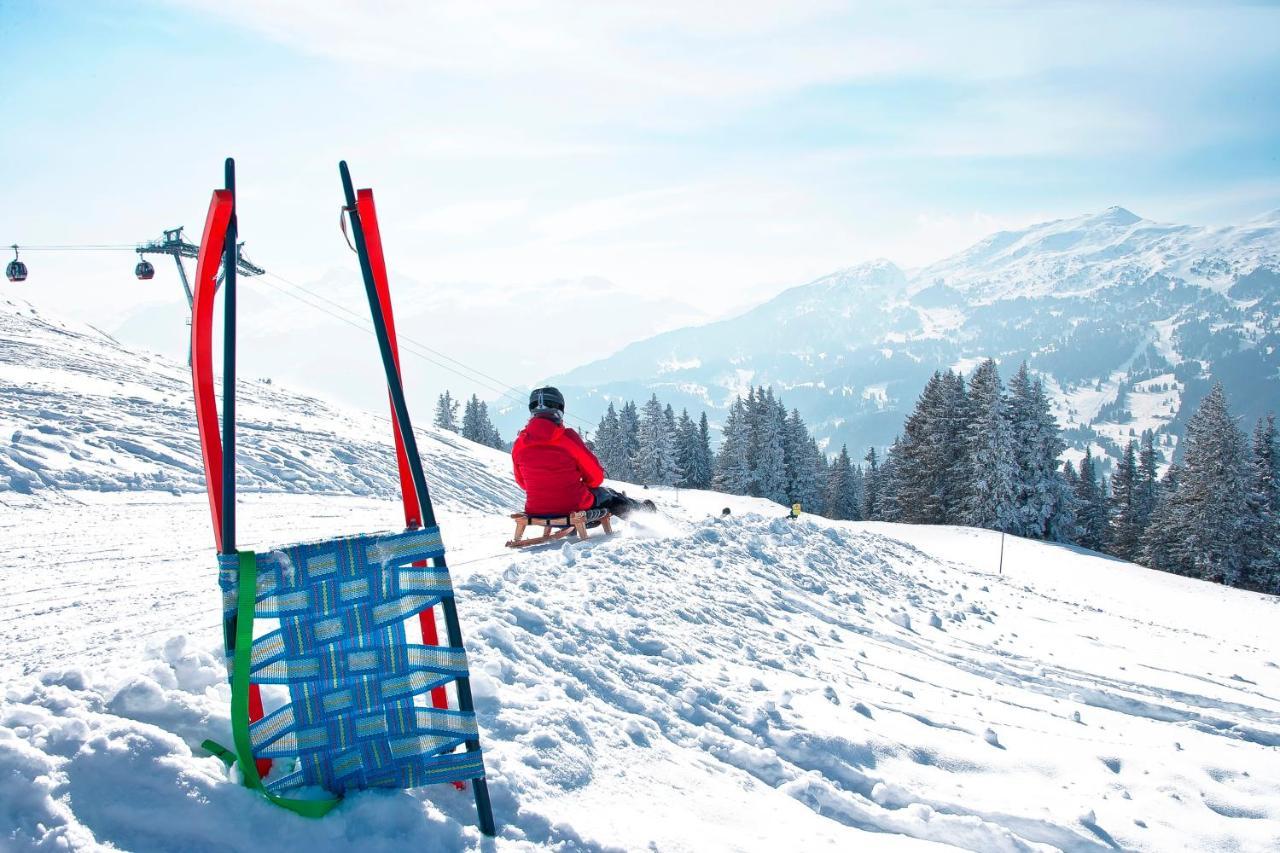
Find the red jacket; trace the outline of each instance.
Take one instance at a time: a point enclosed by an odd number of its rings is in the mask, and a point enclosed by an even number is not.
[[[575,431],[545,417],[533,417],[513,442],[512,455],[516,483],[527,493],[525,512],[538,515],[561,514],[590,508],[595,500],[590,489],[601,485],[604,478],[603,467]]]

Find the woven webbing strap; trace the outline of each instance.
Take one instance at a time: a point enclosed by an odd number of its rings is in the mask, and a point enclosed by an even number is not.
[[[243,554],[220,556],[220,576],[227,616],[236,615],[238,639],[230,666],[234,706],[237,683],[286,684],[292,701],[252,724],[233,708],[233,725],[244,727],[242,748],[238,730],[236,750],[243,758],[297,759],[296,768],[266,783],[273,794],[302,786],[319,786],[335,793],[369,787],[403,787],[480,778],[485,773],[479,748],[455,754],[457,748],[478,738],[474,713],[430,708],[424,694],[468,674],[464,649],[407,643],[405,620],[453,595],[446,569],[411,565],[444,555],[437,528],[402,533],[349,537],[294,546],[259,555]],[[252,629],[254,617],[278,618],[281,627],[253,641]]]

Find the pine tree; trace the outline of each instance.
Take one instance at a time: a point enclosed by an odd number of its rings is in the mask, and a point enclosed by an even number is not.
[[[843,446],[828,471],[824,494],[825,515],[830,518],[840,520],[856,519],[859,515],[855,482],[847,447]]]
[[[879,516],[873,520],[895,522],[903,520],[901,480],[898,463],[901,447],[901,438],[896,438],[882,461],[880,471],[880,486],[879,493],[881,506]]]
[[[706,489],[711,488],[714,466],[714,458],[710,444],[709,425],[705,411],[700,414],[698,433],[697,476],[693,481],[695,488]]]
[[[844,498],[850,520],[863,520],[863,516],[861,511],[865,486],[865,476],[861,465],[852,465]]]
[[[943,474],[942,457],[936,420],[943,416],[944,392],[941,373],[936,371],[928,381],[904,427],[903,435],[895,456],[898,478],[898,492],[901,520],[907,523],[924,524],[939,524],[944,522],[941,504]]]
[[[447,389],[442,395],[438,395],[434,418],[434,426],[451,432],[458,433],[460,428],[457,419],[459,404],[451,395]]]
[[[714,477],[714,483],[716,490],[738,495],[747,495],[751,483],[751,474],[747,455],[749,451],[750,441],[749,428],[743,399],[739,396],[729,410],[723,430],[723,439],[716,461]]]
[[[634,461],[637,477],[643,485],[674,485],[676,476],[674,437],[668,427],[668,422],[663,408],[654,393],[645,406],[639,429],[638,448]]]
[[[1075,527],[1075,500],[1060,472],[1058,459],[1065,448],[1041,382],[1032,378],[1025,361],[1009,384],[1009,413],[1017,474],[1014,483],[1015,502],[1018,508],[1018,527],[1009,531],[1032,538],[1065,541]]]
[[[1145,534],[1155,507],[1158,482],[1157,470],[1159,457],[1155,449],[1154,434],[1150,429],[1142,431],[1141,444],[1137,459],[1138,463],[1135,487],[1135,518],[1141,535]]]
[[[636,471],[635,459],[639,449],[640,419],[638,409],[634,401],[627,401],[619,413],[619,431],[622,454],[624,464],[615,478],[630,481],[636,481],[640,479]]]
[[[1245,439],[1230,415],[1222,385],[1215,385],[1188,422],[1186,429],[1184,462],[1169,508],[1172,523],[1177,529],[1173,558],[1181,570],[1200,578],[1237,586],[1244,578],[1247,569],[1244,536],[1248,514]]]
[[[682,488],[698,488],[701,477],[699,469],[701,448],[698,429],[686,410],[682,410],[676,426],[676,458],[679,475],[677,482]]]
[[[621,433],[618,415],[614,405],[611,401],[597,428],[594,439],[595,452],[608,477],[616,479],[629,479],[629,461],[626,456],[624,443]]]
[[[1138,472],[1134,442],[1130,440],[1111,479],[1109,546],[1110,553],[1125,560],[1135,560],[1140,555],[1142,532],[1138,519]]]
[[[489,417],[487,404],[479,399],[474,393],[466,403],[461,428],[462,437],[481,444],[498,449],[504,449],[504,443]]]
[[[817,512],[818,505],[819,482],[816,477],[816,465],[813,457],[811,437],[797,408],[792,410],[786,422],[783,434],[783,449],[787,483],[786,491],[790,502],[799,502],[807,512]]]
[[[1140,563],[1151,568],[1176,574],[1193,575],[1193,565],[1186,549],[1186,537],[1180,513],[1182,509],[1177,501],[1178,485],[1181,475],[1181,466],[1173,464],[1158,485],[1155,506],[1143,541]]]
[[[960,522],[968,488],[968,458],[962,435],[968,405],[962,377],[949,371],[944,374],[938,371],[931,377],[906,423],[897,459],[902,520],[910,523],[939,524]]]
[[[1274,416],[1258,420],[1254,431],[1251,451],[1248,462],[1247,513],[1243,535],[1245,546],[1246,571],[1241,584],[1261,592],[1280,594],[1280,450],[1277,446],[1277,433]]]
[[[756,443],[758,456],[755,457],[755,484],[759,496],[786,505],[789,497],[784,448],[784,435],[786,428],[786,411],[775,399],[771,389],[758,397],[756,424],[760,432]]]
[[[1014,487],[1017,469],[1014,457],[1013,437],[1004,394],[996,363],[988,358],[975,371],[970,380],[968,392],[969,405],[964,437],[969,460],[970,478],[963,523],[974,526],[1005,531],[1018,529],[1018,510],[1015,501]]]
[[[818,445],[816,439],[809,437],[807,455],[812,472],[812,478],[813,487],[810,495],[811,505],[806,506],[807,511],[813,514],[828,516],[824,491],[830,467],[826,455]]]
[[[861,512],[861,517],[868,520],[879,520],[881,516],[882,472],[874,445],[869,450],[864,459],[868,464],[866,471]]]
[[[1083,547],[1100,551],[1107,546],[1108,516],[1104,485],[1099,482],[1090,447],[1086,447],[1085,457],[1081,461],[1074,489],[1078,505],[1076,541]]]

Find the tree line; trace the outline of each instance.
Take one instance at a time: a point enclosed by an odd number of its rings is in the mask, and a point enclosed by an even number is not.
[[[1187,425],[1183,458],[1158,477],[1159,457],[1151,431],[1129,442],[1109,479],[1088,448],[1077,466],[1060,460],[1066,446],[1041,381],[1023,363],[1005,388],[994,360],[987,359],[967,379],[956,371],[937,372],[929,379],[900,434],[882,457],[874,446],[855,464],[846,446],[830,456],[820,448],[797,409],[787,407],[771,387],[751,388],[728,408],[718,452],[712,450],[706,412],[695,419],[684,409],[678,416],[654,394],[641,408],[633,401],[609,405],[595,432],[586,438],[611,478],[644,484],[716,490],[803,506],[805,511],[836,519],[976,526],[1030,538],[1076,544],[1157,569],[1280,595],[1280,453],[1274,416],[1259,420],[1250,438],[1236,424],[1221,386],[1214,386]],[[437,402],[436,425],[492,447],[504,447],[482,401],[473,395],[458,426],[456,401],[446,391]]]
[[[866,518],[928,524],[961,524],[999,530],[1026,537],[1072,543],[1161,570],[1270,593],[1280,593],[1280,460],[1274,416],[1259,420],[1250,439],[1236,424],[1220,384],[1211,390],[1188,423],[1182,460],[1157,477],[1159,459],[1151,430],[1128,443],[1110,479],[1104,476],[1088,448],[1078,467],[1057,461],[1065,446],[1041,385],[1023,365],[1004,390],[994,361],[980,364],[967,383],[957,372],[934,373],[885,460],[866,479],[876,490],[875,509],[863,504]]]
[[[654,393],[642,408],[630,400],[618,407],[611,402],[589,442],[610,477],[643,484],[717,490],[733,494],[762,497],[784,504],[800,502],[806,511],[843,519],[859,519],[862,484],[861,468],[852,465],[846,448],[829,462],[796,409],[789,410],[771,388],[750,388],[745,396],[738,395],[728,411],[718,452],[712,451],[706,412],[701,412],[696,422],[685,409],[677,417],[671,405],[662,403]]]
[[[487,405],[474,394],[465,403],[460,421],[458,417],[459,403],[447,390],[437,398],[433,422],[436,427],[456,433],[472,441],[497,449],[506,449],[506,444],[490,418]]]

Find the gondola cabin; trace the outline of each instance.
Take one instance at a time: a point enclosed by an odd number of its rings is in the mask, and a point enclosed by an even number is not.
[[[27,280],[28,272],[25,263],[19,260],[17,250],[17,246],[13,246],[15,253],[15,258],[9,262],[6,268],[6,276],[9,282],[18,283]]]
[[[155,272],[154,266],[148,261],[144,259],[139,261],[135,268],[135,276],[140,280],[150,280],[154,278]]]

